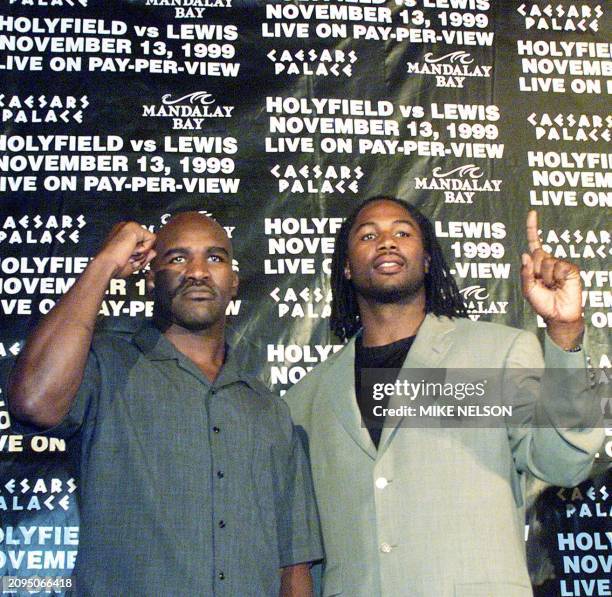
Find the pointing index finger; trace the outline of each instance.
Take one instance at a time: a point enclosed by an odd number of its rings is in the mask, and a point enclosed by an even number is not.
[[[534,253],[536,250],[541,249],[541,244],[540,239],[538,233],[538,222],[537,211],[531,209],[528,213],[526,223],[526,230],[527,236],[528,246],[530,253]]]

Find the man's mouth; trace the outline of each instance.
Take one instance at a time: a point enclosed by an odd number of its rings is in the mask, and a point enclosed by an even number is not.
[[[395,273],[400,271],[404,266],[404,260],[400,257],[396,255],[381,255],[374,260],[373,265],[375,270],[381,273]]]
[[[212,289],[206,286],[197,286],[191,285],[181,291],[180,295],[181,294],[192,300],[209,300],[214,299],[216,295]]]

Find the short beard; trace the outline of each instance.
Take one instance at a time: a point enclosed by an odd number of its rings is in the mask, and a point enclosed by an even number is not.
[[[189,313],[184,313],[179,310],[173,309],[171,299],[169,304],[167,301],[168,297],[163,297],[155,296],[155,300],[153,310],[153,320],[155,324],[162,332],[168,329],[172,325],[177,325],[186,330],[193,333],[197,333],[202,332],[214,326],[217,322],[219,318],[213,313],[209,313],[207,317],[203,318],[198,318],[194,317]]]
[[[425,288],[424,279],[411,281],[401,286],[395,287],[359,287],[353,285],[356,294],[368,300],[374,301],[379,304],[408,304],[418,295],[421,290]]]

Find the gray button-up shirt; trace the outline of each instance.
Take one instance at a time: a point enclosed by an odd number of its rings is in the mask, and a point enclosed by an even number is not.
[[[65,434],[77,428],[81,436],[79,461],[81,530],[76,570],[78,594],[105,595],[198,595],[259,596],[279,594],[279,567],[322,558],[318,525],[307,461],[284,403],[253,378],[243,373],[230,354],[215,382],[211,384],[195,364],[177,350],[153,325],[146,323],[133,337],[107,334],[95,337],[81,388],[70,413],[62,425]]]

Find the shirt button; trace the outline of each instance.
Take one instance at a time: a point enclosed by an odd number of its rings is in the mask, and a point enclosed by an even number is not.
[[[375,486],[379,489],[383,489],[388,485],[388,481],[387,479],[383,477],[378,477],[375,482]]]
[[[225,476],[224,475],[223,471],[219,470],[218,469],[217,474],[216,472],[218,478],[221,479]]]
[[[223,571],[219,571],[218,576],[219,580],[223,580],[225,579],[225,575]]]
[[[220,428],[216,426],[213,427],[213,432],[217,434],[220,433]]]
[[[380,546],[380,551],[384,553],[390,553],[392,550],[392,546],[385,542],[382,542]]]
[[[220,522],[219,520],[218,526],[221,528],[225,528],[226,524],[222,519]]]

